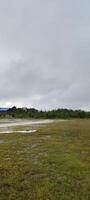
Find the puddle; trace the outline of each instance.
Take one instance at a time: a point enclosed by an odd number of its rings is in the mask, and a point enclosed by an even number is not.
[[[37,131],[36,129],[37,129],[37,126],[46,124],[51,123],[54,121],[52,120],[26,120],[17,119],[13,120],[0,120],[0,134],[9,133],[33,133]],[[24,126],[33,126],[31,125],[35,125],[36,128],[34,130],[33,129],[29,127],[30,128],[25,127],[24,129]],[[23,126],[23,130],[20,130],[20,126],[22,128]],[[19,125],[19,129],[18,131],[18,127]],[[17,131],[16,129],[17,126]]]
[[[52,120],[11,120],[3,121],[5,120],[1,121],[0,122],[0,128],[10,127],[19,126],[32,125],[37,124],[35,125],[40,124],[46,124],[51,123],[54,121]]]
[[[13,133],[33,133],[37,131],[38,130],[26,130],[20,131],[8,130],[7,131],[3,130],[5,131],[0,131],[0,134]]]

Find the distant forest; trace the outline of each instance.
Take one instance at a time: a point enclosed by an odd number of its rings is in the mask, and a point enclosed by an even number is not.
[[[4,110],[0,111],[0,118],[32,118],[39,119],[37,118],[42,119],[63,119],[78,118],[90,118],[90,112],[88,112],[80,110],[64,109],[60,109],[45,111],[40,111],[34,108],[16,108],[14,105],[14,107],[7,109],[9,110]]]

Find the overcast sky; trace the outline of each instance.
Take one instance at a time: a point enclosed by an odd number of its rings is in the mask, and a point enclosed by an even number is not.
[[[0,0],[0,106],[4,106],[4,107],[16,105],[17,106],[24,106],[33,107],[41,109],[48,109],[62,107],[77,109],[77,108],[86,109],[90,110],[90,0],[21,0]]]

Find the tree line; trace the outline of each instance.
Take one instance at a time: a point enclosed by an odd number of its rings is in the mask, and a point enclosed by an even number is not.
[[[37,119],[39,118],[48,119],[46,118],[51,119],[63,119],[78,118],[90,118],[90,112],[85,111],[81,110],[64,109],[60,108],[62,109],[57,109],[46,111],[38,110],[34,108],[16,108],[15,106],[11,108],[10,108],[6,111],[1,111],[0,114],[0,118],[33,118]]]

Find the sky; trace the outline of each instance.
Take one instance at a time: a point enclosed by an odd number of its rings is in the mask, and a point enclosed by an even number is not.
[[[76,1],[68,0],[4,0],[0,0],[0,107],[10,107],[15,105],[18,107],[34,107],[40,109],[68,108],[77,109],[83,109],[90,110],[90,0],[74,0]]]

